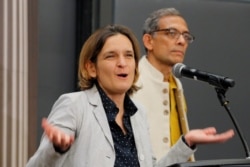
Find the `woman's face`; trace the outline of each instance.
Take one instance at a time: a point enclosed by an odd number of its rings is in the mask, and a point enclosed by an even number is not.
[[[105,43],[101,51],[97,57],[96,65],[93,64],[92,73],[92,77],[96,77],[99,84],[102,88],[108,95],[112,95],[125,94],[129,90],[133,83],[135,75],[135,71],[136,65],[134,52],[131,41],[125,36],[121,34],[117,34],[108,38]]]

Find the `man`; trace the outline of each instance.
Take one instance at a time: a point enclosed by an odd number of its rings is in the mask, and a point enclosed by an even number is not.
[[[172,8],[164,8],[153,12],[145,21],[143,29],[143,43],[147,54],[141,58],[139,65],[140,76],[137,85],[142,88],[134,94],[134,98],[145,106],[147,113],[151,140],[153,149],[155,156],[159,159],[177,142],[182,134],[186,134],[185,138],[193,134],[192,130],[189,132],[186,116],[186,105],[183,93],[182,83],[172,75],[172,69],[175,64],[183,62],[188,45],[193,42],[194,38],[190,33],[186,21],[176,9]],[[207,143],[222,142],[219,140],[215,139],[201,140],[191,137],[192,145]],[[216,132],[212,135],[216,138],[217,136]],[[183,141],[185,142],[185,140],[182,136]]]

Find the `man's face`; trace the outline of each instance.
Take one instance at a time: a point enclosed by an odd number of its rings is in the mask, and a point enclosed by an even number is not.
[[[149,47],[147,47],[149,52],[148,56],[157,64],[162,65],[173,66],[174,64],[183,62],[186,51],[187,48],[189,43],[188,42],[189,32],[187,24],[183,18],[178,16],[165,16],[160,19],[158,25],[158,31],[155,32],[151,34]]]

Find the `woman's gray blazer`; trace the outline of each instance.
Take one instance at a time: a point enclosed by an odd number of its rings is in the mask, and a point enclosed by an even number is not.
[[[39,148],[27,163],[27,167],[113,167],[115,160],[115,151],[111,133],[104,109],[102,103],[100,96],[95,86],[89,90],[61,95],[57,101],[56,101],[48,118],[49,122],[55,125],[68,134],[75,136],[75,140],[70,149],[65,154],[60,154],[55,151],[53,146],[46,136],[43,135]],[[138,109],[138,111],[131,118],[131,122],[138,154],[139,161],[141,167],[151,167],[155,166],[164,167],[174,163],[186,161],[194,151],[189,148],[180,140],[178,142],[162,159],[156,162],[156,160],[153,156],[148,131],[145,112],[139,104],[135,103]]]

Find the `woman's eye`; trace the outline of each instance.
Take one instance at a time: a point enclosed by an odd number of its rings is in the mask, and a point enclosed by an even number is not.
[[[106,55],[105,58],[111,58],[115,56],[112,54],[108,54],[110,55]]]
[[[134,57],[134,55],[132,54],[128,54],[125,56],[130,57]]]

